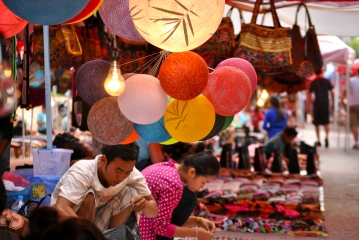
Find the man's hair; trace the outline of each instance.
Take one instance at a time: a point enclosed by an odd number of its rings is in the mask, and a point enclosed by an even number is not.
[[[107,162],[107,167],[110,162],[111,162],[116,158],[120,158],[125,161],[131,161],[135,160],[137,161],[139,154],[139,147],[136,142],[135,142],[128,144],[108,145],[103,145],[102,148],[102,153],[106,156]]]
[[[296,137],[298,133],[294,127],[286,127],[283,132],[288,136],[291,137]]]
[[[6,190],[3,182],[0,178],[0,214],[4,211],[7,201],[7,199]]]

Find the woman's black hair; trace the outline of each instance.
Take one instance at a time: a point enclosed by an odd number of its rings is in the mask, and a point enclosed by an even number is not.
[[[269,101],[272,106],[272,107],[276,108],[277,112],[277,120],[275,121],[279,122],[285,119],[283,111],[281,110],[280,103],[278,99],[278,98],[271,96],[269,100]]]
[[[211,151],[206,150],[201,152],[194,154],[189,155],[184,161],[183,164],[184,165],[186,169],[193,167],[195,169],[197,177],[198,176],[214,176],[218,175],[220,169],[220,165],[216,157],[214,156],[213,155]]]
[[[60,231],[58,240],[106,240],[104,236],[100,230],[91,222],[87,220],[83,219],[75,218],[65,219],[61,224],[61,227],[62,231]]]
[[[283,132],[289,137],[296,137],[298,133],[295,128],[291,127],[286,127]]]
[[[116,158],[120,158],[124,161],[129,161],[138,160],[139,152],[139,147],[136,142],[135,142],[128,144],[108,145],[103,145],[102,148],[102,155],[103,153],[106,157],[107,161],[107,166]]]
[[[7,198],[6,191],[4,184],[2,180],[0,180],[0,214],[2,213],[5,208],[7,202]]]

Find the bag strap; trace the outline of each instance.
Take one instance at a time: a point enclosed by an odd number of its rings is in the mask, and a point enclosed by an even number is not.
[[[308,8],[307,8],[306,4],[302,3],[301,2],[298,6],[296,13],[295,20],[295,24],[293,25],[297,25],[297,21],[298,13],[301,7],[303,6],[305,8],[306,14],[308,18],[309,26],[309,28],[314,28],[313,24],[312,23]]]
[[[270,0],[270,12],[271,10],[274,26],[274,28],[279,28],[281,27],[278,16],[277,15],[276,8],[275,10],[274,0]],[[256,24],[257,18],[259,13],[261,2],[262,4],[262,0],[256,0],[255,6],[253,10],[253,16],[252,14],[251,24]]]
[[[242,13],[243,12],[239,9],[238,8],[239,13],[240,23],[243,24],[245,23],[244,20]],[[231,7],[228,11],[226,15],[228,17],[230,17],[232,14],[234,7]]]

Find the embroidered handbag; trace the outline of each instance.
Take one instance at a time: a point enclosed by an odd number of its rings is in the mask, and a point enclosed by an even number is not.
[[[73,25],[60,25],[56,26],[49,26],[50,58],[51,68],[56,68],[60,66],[65,66],[70,67],[74,64],[80,61],[82,57],[82,50],[81,45],[78,38]],[[33,57],[36,62],[43,66],[44,64],[44,57],[43,26],[34,26],[34,50]]]
[[[257,72],[268,74],[275,74],[282,73],[291,63],[291,32],[290,28],[281,27],[275,8],[273,0],[270,0],[271,10],[274,26],[274,28],[265,26],[257,25],[256,22],[262,0],[256,0],[251,23],[247,24],[242,24],[239,45],[235,53],[235,56],[248,60],[253,65]]]

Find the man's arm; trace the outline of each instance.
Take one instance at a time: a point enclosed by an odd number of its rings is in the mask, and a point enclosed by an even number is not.
[[[333,89],[331,90],[330,91],[332,103],[331,107],[332,105],[332,109],[334,112],[334,93]]]
[[[160,144],[156,143],[149,143],[148,148],[148,149],[150,156],[151,162],[154,163],[164,162],[164,155],[161,148]]]
[[[138,196],[132,199],[131,202],[136,212],[141,211],[142,211],[144,215],[148,218],[153,218],[157,217],[159,210],[158,211],[158,206],[154,198],[151,193],[151,195],[145,196]]]
[[[307,92],[307,96],[306,107],[306,111],[309,115],[311,113],[310,106],[311,108],[312,98],[312,94],[311,92]]]
[[[55,205],[54,206],[57,210],[59,214],[61,219],[65,219],[67,218],[74,217],[78,218],[78,215],[74,212],[73,208],[75,204],[63,197],[59,196]]]

